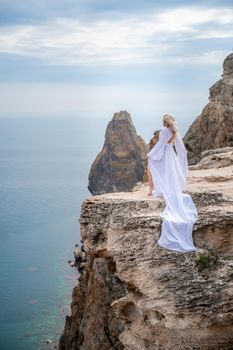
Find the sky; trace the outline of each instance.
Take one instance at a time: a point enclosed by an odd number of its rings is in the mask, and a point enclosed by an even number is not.
[[[88,116],[96,120],[100,118],[110,118],[116,111],[127,110],[138,118],[148,120],[161,117],[165,113],[171,113],[186,126],[197,116],[208,101],[209,87],[221,78],[223,59],[233,51],[233,1],[217,1],[105,0],[0,0],[0,116],[11,115],[49,115],[53,116],[64,115]]]

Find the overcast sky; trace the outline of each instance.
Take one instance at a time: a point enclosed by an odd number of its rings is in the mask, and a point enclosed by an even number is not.
[[[12,113],[21,115],[38,113],[56,115],[87,115],[93,118],[110,118],[114,112],[123,109],[146,119],[160,116],[167,111],[187,123],[198,115],[208,100],[208,88],[221,77],[223,59],[233,50],[233,1],[204,1],[108,0],[0,0],[0,116]]]

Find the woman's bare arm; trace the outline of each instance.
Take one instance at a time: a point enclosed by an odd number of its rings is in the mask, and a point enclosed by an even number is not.
[[[173,130],[172,133],[172,135],[170,139],[168,141],[169,144],[173,142],[175,140],[176,134]]]

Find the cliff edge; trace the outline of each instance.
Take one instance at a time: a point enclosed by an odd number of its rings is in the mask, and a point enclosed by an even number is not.
[[[181,253],[167,250],[156,244],[160,234],[161,220],[160,214],[164,206],[164,201],[147,196],[147,186],[142,184],[130,192],[110,193],[88,198],[83,202],[80,220],[82,240],[88,253],[87,264],[78,284],[74,289],[70,316],[66,316],[65,328],[59,343],[59,350],[96,350],[119,349],[140,350],[149,349],[154,350],[199,349],[204,350],[233,349],[233,148],[229,148],[210,154],[202,154],[202,164],[189,170],[188,190],[197,206],[199,217],[193,232],[194,243],[198,248],[197,252]],[[219,162],[218,155],[224,153],[226,158],[231,159],[228,164]],[[212,166],[206,167],[207,157],[212,157]]]

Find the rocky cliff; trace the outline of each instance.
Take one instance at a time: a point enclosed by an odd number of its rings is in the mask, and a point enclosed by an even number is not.
[[[232,149],[226,149],[202,155],[202,165],[189,171],[188,190],[197,206],[199,218],[194,227],[193,235],[195,244],[198,248],[197,252],[181,253],[167,250],[156,244],[160,234],[161,220],[160,213],[164,206],[164,201],[147,196],[147,187],[141,185],[131,192],[111,193],[88,198],[83,202],[80,221],[82,239],[88,254],[87,264],[77,286],[73,289],[73,299],[71,305],[71,315],[66,317],[65,329],[60,339],[59,350],[103,350],[107,349],[150,350],[202,350],[233,349],[233,162],[219,163],[218,157],[232,159]],[[215,157],[211,166],[207,167],[208,157]]]
[[[202,151],[214,148],[218,148],[230,146],[233,146],[233,53],[224,59],[223,68],[223,73],[222,78],[215,83],[209,90],[209,103],[204,108],[201,113],[189,128],[184,138],[185,144],[188,150],[189,163],[194,164],[198,161]]]
[[[102,194],[108,192],[129,191],[134,187],[136,183],[143,180],[143,178],[147,164],[147,157],[148,147],[142,138],[138,136],[129,113],[125,111],[118,112],[120,113],[115,113],[112,119],[107,126],[103,148],[94,161],[91,167],[88,179],[89,179],[89,183],[88,188],[92,194]]]

